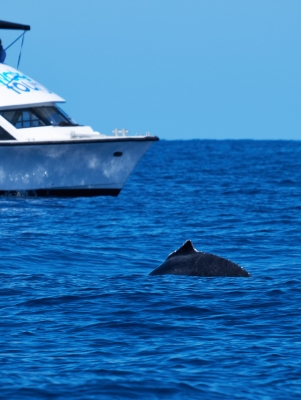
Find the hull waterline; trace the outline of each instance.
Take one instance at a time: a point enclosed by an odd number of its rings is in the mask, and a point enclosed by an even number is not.
[[[32,142],[28,143],[12,142],[0,143],[0,195],[17,195],[51,197],[76,197],[81,196],[86,197],[106,195],[117,196],[122,188],[128,177],[142,156],[157,138],[153,137],[145,137],[141,138],[128,138],[92,140],[83,140],[59,142]]]

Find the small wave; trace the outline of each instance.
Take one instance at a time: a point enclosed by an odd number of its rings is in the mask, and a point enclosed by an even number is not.
[[[48,297],[42,298],[29,300],[18,304],[18,306],[25,306],[32,307],[50,305],[64,304],[64,303],[77,301],[82,300],[82,296],[78,296],[66,295],[68,296]]]
[[[204,307],[188,306],[182,306],[178,307],[175,307],[164,310],[164,313],[168,314],[172,314],[191,315],[206,314],[211,312],[210,309]]]

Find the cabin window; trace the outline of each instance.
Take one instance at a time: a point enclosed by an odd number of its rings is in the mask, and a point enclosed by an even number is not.
[[[52,125],[59,126],[72,126],[77,125],[69,116],[60,109],[56,107],[41,107],[37,109],[41,116],[46,120]]]
[[[35,107],[31,108],[21,109],[2,111],[1,115],[17,129],[28,128],[43,126],[76,126],[77,124],[69,117],[63,111],[56,107]]]
[[[23,128],[35,127],[39,126],[43,126],[47,125],[32,111],[32,109],[23,110],[21,109],[17,109],[19,110],[15,110],[3,111],[1,114],[5,119],[18,129]]]
[[[15,127],[19,129],[20,128],[34,127],[39,126],[43,126],[45,125],[41,119],[33,112],[29,110],[27,110],[22,112],[21,112],[16,122]]]
[[[8,133],[5,129],[0,126],[0,141],[3,140],[16,140],[13,136]]]

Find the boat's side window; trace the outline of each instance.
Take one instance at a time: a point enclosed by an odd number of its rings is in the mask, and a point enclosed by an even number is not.
[[[51,125],[58,126],[77,126],[77,124],[60,109],[58,107],[48,106],[44,106],[42,107],[38,107],[34,109],[37,114],[39,115]]]
[[[12,110],[8,110],[10,111],[2,111],[1,114],[5,119],[13,125],[15,125],[16,121],[17,121],[18,117],[19,116],[18,111]]]
[[[15,127],[19,129],[20,128],[27,128],[32,127],[43,126],[46,124],[40,119],[39,119],[37,115],[31,111],[29,110],[23,110],[20,115],[16,123]]]
[[[8,133],[5,129],[0,126],[0,140],[16,140],[13,136]]]
[[[44,121],[31,109],[19,109],[15,110],[12,110],[4,111],[0,114],[14,126],[18,129],[23,128],[27,128],[40,126],[44,126],[46,125]]]
[[[36,107],[23,109],[7,110],[0,112],[0,116],[1,115],[17,129],[25,128],[29,128],[43,126],[79,126],[61,110],[53,106],[43,106],[41,107]]]

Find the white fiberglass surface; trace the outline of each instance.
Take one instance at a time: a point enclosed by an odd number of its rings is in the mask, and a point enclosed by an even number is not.
[[[42,189],[77,187],[88,187],[121,188],[139,160],[152,143],[152,141],[139,141],[135,142],[109,142],[43,145],[0,146],[0,190],[12,190],[16,191]],[[113,153],[122,155],[116,157]]]
[[[0,108],[7,108],[15,106],[29,105],[33,105],[49,103],[64,102],[65,100],[52,92],[31,78],[19,71],[5,64],[0,64]]]

